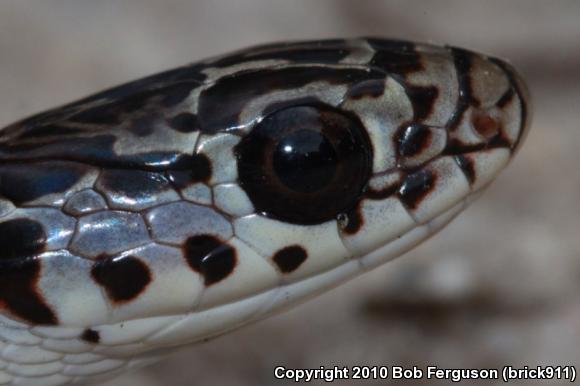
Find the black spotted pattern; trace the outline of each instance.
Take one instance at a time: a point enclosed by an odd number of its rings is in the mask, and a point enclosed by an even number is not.
[[[432,191],[435,186],[437,175],[430,170],[426,169],[420,169],[420,170],[411,174],[407,175],[399,189],[399,196],[401,201],[410,209],[416,209],[424,198]]]
[[[190,267],[195,271],[202,274],[206,287],[221,281],[227,277],[233,272],[237,262],[237,255],[235,249],[215,236],[209,235],[197,235],[189,238],[185,243],[183,249],[184,256]]]
[[[385,72],[403,80],[410,74],[422,70],[421,56],[413,43],[369,38],[369,45],[375,50],[370,70],[315,66],[309,64],[337,63],[351,52],[348,44],[341,40],[265,46],[225,57],[210,64],[204,63],[171,70],[104,91],[63,107],[40,114],[9,127],[0,134],[0,195],[20,205],[52,193],[60,194],[68,190],[83,177],[90,165],[102,168],[101,181],[107,189],[130,198],[141,199],[143,192],[153,194],[171,183],[181,187],[198,182],[208,183],[213,167],[207,156],[155,151],[123,155],[115,150],[118,139],[124,135],[146,137],[158,130],[174,130],[180,133],[234,131],[240,122],[240,113],[249,101],[275,91],[290,90],[315,82],[344,85],[349,88],[347,97],[352,99],[377,97],[384,93]],[[36,288],[43,264],[37,256],[45,250],[46,235],[40,223],[22,218],[0,222],[0,307],[31,324],[48,325],[55,324],[59,321]],[[152,279],[150,269],[135,256],[114,257],[103,256],[92,266],[91,275],[114,303],[133,300],[145,290]],[[345,233],[355,233],[361,229],[363,221],[357,201],[363,196],[376,199],[395,193],[408,208],[415,209],[436,185],[437,175],[428,169],[409,172],[401,185],[377,193],[362,187],[356,199],[332,209],[332,218],[346,218]],[[188,239],[183,247],[184,256],[191,268],[202,275],[207,286],[223,280],[234,271],[237,261],[236,250],[219,238],[209,235],[198,235]],[[246,71],[219,79],[200,94],[199,115],[192,114],[180,105],[208,77],[200,71],[211,66],[225,67],[245,60],[280,59],[302,64],[286,68]],[[460,88],[456,112],[448,124],[451,129],[456,128],[468,106],[478,106],[472,95],[470,74],[472,53],[452,47]],[[444,154],[453,155],[472,185],[476,178],[473,158],[459,153],[498,146],[516,146],[500,135],[494,135],[487,144],[467,145],[450,140]],[[431,114],[440,91],[435,87],[409,85],[402,81],[414,106],[414,119],[421,122]],[[414,156],[429,142],[428,134],[418,126],[402,130],[396,142],[399,156]],[[308,254],[301,246],[293,245],[277,252],[272,258],[282,272],[293,272],[306,260]],[[506,71],[513,86],[496,103],[500,109],[510,103],[517,93],[522,103],[522,128],[527,115],[524,95],[510,67],[502,62],[491,60]],[[329,165],[335,156],[326,146],[324,137],[302,134],[287,139],[294,145],[304,139],[318,141],[318,162],[329,175],[335,173]],[[328,175],[318,175],[319,179],[309,178],[310,186],[304,186],[301,175],[288,173],[283,179],[286,186],[309,194],[328,184]],[[296,104],[321,104],[317,99],[305,98],[299,100],[276,102],[266,108],[265,116]],[[480,132],[494,134],[493,122],[484,117],[474,123]],[[101,340],[98,331],[86,329],[79,338],[91,344]],[[288,169],[284,159],[273,162],[278,174]],[[278,152],[286,146],[283,140],[276,148]],[[282,208],[288,201],[282,200],[275,204]],[[303,222],[304,213],[299,213],[297,222]],[[323,221],[318,217],[305,223]],[[306,208],[318,207],[311,202]],[[307,149],[303,154],[315,153]]]
[[[120,257],[108,256],[100,256],[91,269],[91,274],[94,280],[104,288],[111,301],[115,303],[123,303],[134,299],[141,294],[152,280],[151,273],[147,265],[137,258],[133,256],[124,256]]]
[[[439,92],[438,88],[431,86],[407,86],[407,92],[413,105],[414,117],[415,121],[422,121],[430,116],[434,108]]]
[[[412,157],[418,155],[428,147],[432,140],[432,133],[428,128],[420,124],[412,123],[414,124],[404,125],[399,129],[395,135],[395,143],[398,155],[404,157]]]
[[[41,271],[41,263],[40,258],[32,258],[0,259],[0,308],[4,308],[10,313],[23,320],[29,323],[37,325],[56,325],[58,320],[55,314],[52,310],[45,302],[37,288],[37,283],[40,277]]]
[[[93,329],[85,329],[82,334],[81,333],[80,339],[88,343],[94,344],[98,344],[100,341],[100,333],[97,331]]]
[[[45,250],[46,235],[41,224],[33,220],[22,218],[17,218],[0,223],[0,306],[16,316],[28,322],[41,325],[52,325],[57,323],[56,316],[43,299],[37,289],[36,285],[40,275],[41,267],[40,259],[36,256]]]
[[[169,181],[178,189],[184,189],[193,184],[200,183],[208,183],[212,175],[212,168],[211,161],[205,154],[199,153],[189,157],[179,164],[179,169],[166,172]]]
[[[0,260],[15,259],[22,259],[39,254],[45,249],[46,241],[46,235],[42,224],[30,219],[22,218],[16,218],[0,223]]]
[[[370,63],[372,65],[384,70],[390,74],[395,74],[404,78],[408,75],[425,69],[421,60],[421,56],[416,50],[415,44],[410,42],[379,39],[369,39],[369,44],[377,51]],[[432,112],[437,98],[439,94],[439,90],[433,86],[420,86],[406,85],[406,91],[412,103],[414,111],[414,120],[419,121],[426,119]]]
[[[212,167],[210,159],[206,155],[202,154],[194,154],[191,160],[191,178],[193,182],[208,182],[211,177],[212,173]]]
[[[286,273],[290,273],[294,271],[300,267],[303,262],[307,259],[308,255],[306,251],[302,246],[297,245],[293,245],[284,248],[276,252],[272,259],[279,268],[281,272]]]
[[[364,224],[364,220],[361,214],[360,209],[360,205],[357,206],[344,213],[339,214],[338,218],[344,232],[351,235],[358,233],[362,228]]]
[[[476,179],[476,174],[474,162],[467,156],[463,155],[455,155],[455,160],[466,176],[472,186]]]

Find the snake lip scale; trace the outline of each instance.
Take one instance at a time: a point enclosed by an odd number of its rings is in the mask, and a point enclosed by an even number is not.
[[[518,151],[529,128],[529,96],[522,78],[504,61],[458,48],[376,38],[359,38],[270,44],[249,48],[143,78],[17,122],[0,130],[0,385],[53,386],[95,382],[152,362],[177,347],[211,338],[272,314],[318,294],[405,252],[443,227],[482,192]]]

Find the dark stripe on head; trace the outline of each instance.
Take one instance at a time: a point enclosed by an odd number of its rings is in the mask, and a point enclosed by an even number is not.
[[[302,42],[279,44],[272,44],[253,47],[243,50],[233,55],[229,55],[210,63],[207,67],[215,67],[222,68],[238,64],[242,62],[265,60],[283,60],[292,63],[306,63],[335,64],[339,62],[349,54],[350,50],[343,40],[339,39],[310,42]]]
[[[449,49],[453,56],[458,79],[459,91],[459,95],[457,105],[451,118],[447,125],[453,131],[461,121],[462,118],[465,111],[473,101],[471,79],[470,75],[472,64],[472,56],[473,54],[466,50],[452,47]]]
[[[81,164],[69,162],[40,162],[42,163],[19,164],[11,164],[0,165],[0,195],[5,197],[12,201],[14,204],[19,205],[42,197],[49,194],[58,193],[62,194],[68,191],[88,171],[86,166]]]
[[[376,52],[370,64],[389,73],[394,73],[403,76],[414,72],[421,71],[423,67],[420,56],[415,49],[415,44],[410,42],[402,41],[378,39],[371,38],[367,40],[371,46]]]
[[[240,125],[239,115],[245,106],[253,99],[272,92],[299,88],[314,82],[326,82],[332,85],[342,84],[347,86],[371,78],[384,78],[383,74],[356,69],[342,69],[311,67],[294,67],[279,69],[267,69],[225,77],[219,80],[211,87],[203,91],[200,96],[198,112],[201,132],[210,134],[232,130]]]

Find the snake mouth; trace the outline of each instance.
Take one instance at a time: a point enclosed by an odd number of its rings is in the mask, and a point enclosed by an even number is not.
[[[480,195],[476,193],[466,198],[421,226],[414,227],[393,242],[383,245],[368,253],[355,259],[349,259],[338,265],[324,272],[273,288],[267,290],[242,299],[202,310],[179,315],[171,315],[158,317],[156,323],[164,326],[146,339],[145,343],[167,348],[196,342],[224,334],[243,325],[258,321],[274,314],[282,312],[296,305],[330,290],[341,284],[358,276],[410,250],[417,244],[429,238],[451,221],[471,202]],[[232,310],[237,310],[235,323],[229,326],[204,322],[208,320],[213,320],[224,314],[233,315]],[[148,319],[135,319],[124,323],[126,328],[130,328],[131,324],[148,323]]]

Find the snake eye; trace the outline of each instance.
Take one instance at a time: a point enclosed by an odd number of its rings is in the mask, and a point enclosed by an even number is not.
[[[264,215],[297,224],[315,224],[330,220],[354,206],[365,189],[372,167],[372,149],[366,132],[356,117],[330,107],[305,105],[290,107],[276,111],[267,116],[237,145],[235,150],[238,161],[239,182],[250,198],[258,212]]]

